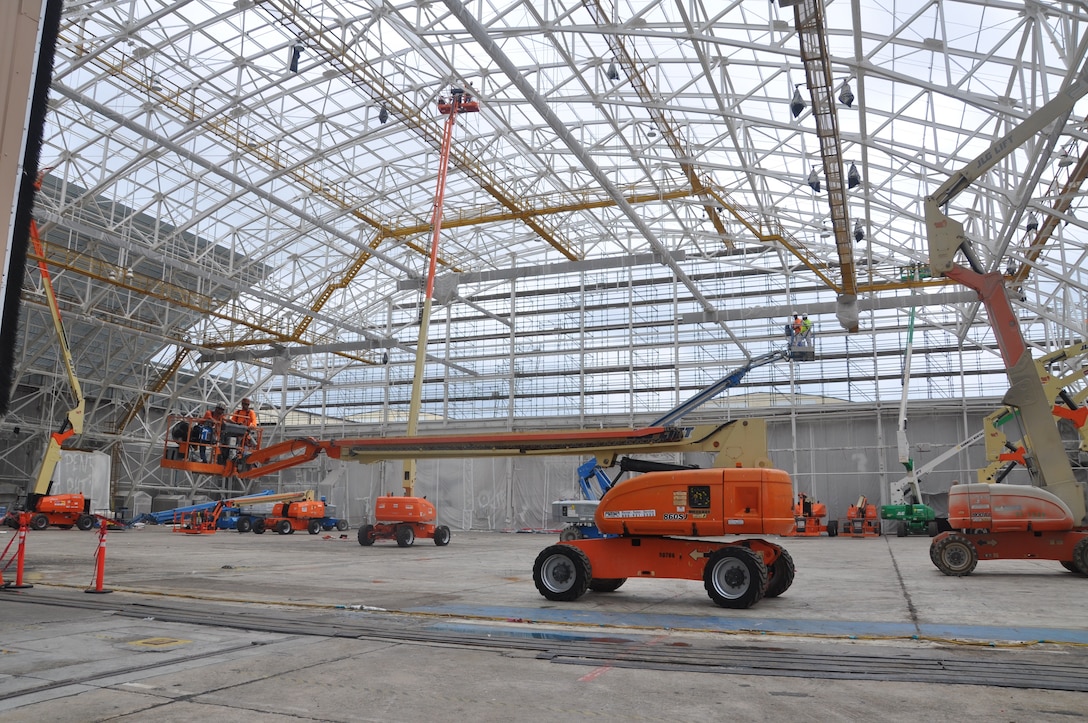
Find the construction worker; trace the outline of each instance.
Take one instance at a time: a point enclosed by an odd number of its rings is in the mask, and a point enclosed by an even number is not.
[[[791,343],[796,343],[796,341],[802,332],[802,321],[799,315],[795,314],[792,322],[790,326],[791,336]]]
[[[252,428],[258,426],[258,419],[256,411],[251,408],[251,400],[248,398],[243,398],[240,403],[240,408],[232,413],[230,420],[232,423],[241,425]]]
[[[200,430],[199,449],[202,462],[208,462],[210,458],[214,458],[214,454],[209,454],[209,447],[218,444],[222,424],[225,418],[225,406],[218,403],[213,409],[206,411],[203,420],[199,426]]]
[[[811,345],[811,338],[812,324],[807,315],[803,315],[801,322],[801,334],[802,344],[806,346]]]
[[[252,432],[258,425],[258,419],[256,411],[251,408],[251,400],[248,398],[243,398],[240,403],[240,408],[232,413],[230,421],[234,424],[246,427],[248,431],[241,436],[240,440],[236,441],[241,448],[251,448],[256,446],[256,435]],[[232,450],[233,454],[237,454],[238,450]]]

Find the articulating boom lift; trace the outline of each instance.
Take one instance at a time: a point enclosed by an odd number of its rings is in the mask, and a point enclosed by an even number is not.
[[[25,502],[20,501],[14,506],[19,509],[9,511],[5,521],[10,527],[18,527],[20,514],[29,514],[29,528],[35,530],[42,530],[52,525],[63,528],[75,527],[85,531],[94,528],[95,517],[90,514],[90,500],[80,493],[51,495],[52,476],[61,458],[62,445],[71,437],[82,434],[84,421],[85,401],[75,370],[73,358],[62,323],[58,304],[47,267],[36,221],[31,217],[30,234],[35,254],[39,257],[38,264],[44,290],[59,344],[61,358],[64,364],[75,405],[68,411],[60,429],[50,435],[46,453],[31,491],[27,494]],[[36,189],[40,190],[42,175],[51,169],[44,169],[36,181]]]
[[[973,289],[984,304],[1012,385],[1002,401],[1014,410],[1023,426],[1027,466],[1037,486],[985,484],[953,485],[949,493],[949,531],[934,537],[930,552],[931,560],[946,575],[960,576],[972,573],[979,559],[1046,559],[1059,561],[1066,569],[1088,576],[1088,529],[1085,525],[1085,494],[1082,484],[1077,482],[1054,420],[1052,400],[1048,399],[1010,303],[1001,273],[985,273],[960,223],[948,217],[944,210],[952,199],[1002,159],[1053,122],[1067,116],[1078,99],[1088,93],[1088,63],[1069,86],[952,177],[924,201],[932,274],[942,274]],[[958,251],[968,260],[967,268],[954,263]]]

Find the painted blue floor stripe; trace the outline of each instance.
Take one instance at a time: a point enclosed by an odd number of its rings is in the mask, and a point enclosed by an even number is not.
[[[940,624],[922,624],[917,627],[909,623],[890,622],[780,619],[747,617],[737,618],[725,615],[707,616],[643,613],[617,613],[569,609],[451,605],[405,609],[401,612],[475,617],[506,621],[710,631],[766,633],[844,637],[941,638],[987,642],[1036,641],[1088,644],[1088,630],[1054,628]]]

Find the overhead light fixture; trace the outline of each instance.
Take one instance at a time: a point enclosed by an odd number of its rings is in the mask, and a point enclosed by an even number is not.
[[[856,220],[853,232],[854,238],[856,242],[861,242],[865,237],[865,233],[861,220]]]
[[[818,172],[814,166],[810,171],[807,181],[809,186],[811,187],[814,192],[820,192],[821,186],[820,178]]]
[[[795,88],[793,96],[790,103],[790,109],[794,118],[797,118],[802,113],[806,106],[806,105],[799,91],[799,84]]]
[[[378,115],[379,123],[384,124],[388,121],[389,115],[388,110],[383,106],[380,110]]]
[[[607,79],[614,81],[619,81],[619,74],[618,70],[614,61],[609,63],[606,73]]]
[[[852,161],[848,173],[848,188],[852,189],[861,184],[861,177],[859,172],[856,167],[855,163]]]
[[[1038,219],[1035,213],[1030,212],[1025,226],[1025,230],[1029,233],[1037,231],[1039,227]]]
[[[1077,152],[1077,148],[1076,141],[1066,144],[1058,158],[1058,166],[1063,168],[1072,165],[1076,160],[1075,155]]]
[[[289,69],[293,74],[298,72],[299,63],[301,55],[304,49],[304,46],[300,41],[291,47],[289,63]]]
[[[844,81],[838,97],[839,101],[847,107],[851,107],[855,98],[848,81]]]

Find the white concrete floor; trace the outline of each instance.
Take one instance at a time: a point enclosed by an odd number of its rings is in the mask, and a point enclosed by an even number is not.
[[[928,561],[929,538],[787,538],[775,540],[790,551],[797,565],[796,582],[785,594],[742,611],[715,607],[698,581],[632,579],[615,593],[589,593],[573,603],[549,603],[536,590],[530,573],[537,553],[557,540],[546,535],[456,532],[448,548],[421,539],[410,549],[383,542],[362,548],[349,533],[190,536],[149,527],[107,534],[103,596],[84,592],[95,587],[96,532],[48,530],[28,535],[24,580],[34,588],[0,590],[0,720],[188,720],[198,715],[219,721],[264,720],[380,721],[593,719],[665,721],[815,719],[1068,721],[1088,714],[1088,621],[1082,612],[1088,581],[1051,562],[981,562],[975,575],[945,578]],[[2,571],[6,583],[15,580],[14,563]],[[15,534],[6,530],[0,548]]]

